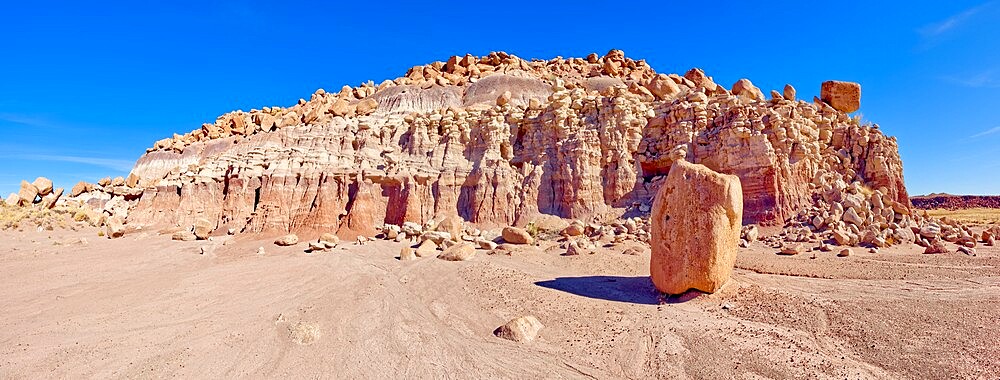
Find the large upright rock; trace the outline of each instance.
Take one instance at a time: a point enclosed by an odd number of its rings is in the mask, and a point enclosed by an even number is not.
[[[691,289],[713,293],[727,282],[733,269],[739,245],[743,205],[741,183],[737,176],[719,174],[704,166],[689,163],[681,158],[673,164],[665,182],[656,195],[651,215],[651,258],[650,269],[652,281],[659,291],[669,294],[679,294]]]
[[[860,84],[852,82],[834,81],[823,81],[821,88],[821,100],[839,111],[849,113],[856,111],[860,108],[860,104],[861,88]]]

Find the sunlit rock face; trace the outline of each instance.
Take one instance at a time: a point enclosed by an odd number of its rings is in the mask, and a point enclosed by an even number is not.
[[[618,50],[604,56],[528,61],[504,53],[460,57],[413,68],[402,78],[329,92],[320,90],[292,107],[230,112],[192,132],[157,141],[133,168],[145,190],[129,218],[129,223],[191,223],[202,217],[244,232],[283,231],[338,231],[341,235],[374,234],[374,226],[384,223],[423,222],[437,216],[457,214],[468,221],[486,225],[522,224],[540,214],[580,219],[618,209],[648,205],[672,164],[666,153],[678,145],[687,145],[687,161],[740,177],[744,198],[744,223],[778,223],[790,217],[833,183],[857,181],[909,206],[896,141],[823,103],[797,102],[783,98],[764,100],[744,84],[735,96],[697,69],[683,76],[658,74],[643,61],[627,58]]]

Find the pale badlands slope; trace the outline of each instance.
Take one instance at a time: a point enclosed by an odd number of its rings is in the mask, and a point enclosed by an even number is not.
[[[1000,378],[1000,326],[996,304],[1000,303],[1000,250],[981,247],[976,258],[962,254],[926,255],[889,249],[877,254],[861,252],[844,259],[821,253],[779,258],[772,249],[757,246],[741,251],[733,282],[716,295],[662,303],[648,279],[648,250],[637,256],[621,254],[625,247],[604,248],[592,255],[560,257],[561,250],[528,249],[510,256],[480,254],[469,262],[450,262],[429,258],[398,262],[399,243],[379,242],[306,256],[300,247],[280,248],[245,236],[223,247],[223,237],[213,242],[171,242],[168,237],[139,232],[122,239],[106,240],[87,232],[0,233],[0,378],[212,378],[233,377],[330,378],[835,378]],[[494,337],[490,331],[509,319],[525,314],[536,315],[546,326],[534,342],[519,344]],[[198,255],[200,246],[208,246],[209,254]],[[256,255],[258,246],[265,246],[265,256]]]

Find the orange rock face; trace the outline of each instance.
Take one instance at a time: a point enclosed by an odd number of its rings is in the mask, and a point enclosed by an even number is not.
[[[657,74],[644,61],[627,58],[618,50],[601,57],[527,61],[501,52],[482,57],[467,56],[411,69],[410,75],[378,84],[368,83],[334,92],[320,91],[290,107],[231,112],[193,132],[158,141],[137,163],[133,171],[145,190],[129,217],[129,223],[165,223],[189,225],[201,216],[244,232],[338,232],[342,235],[373,235],[382,223],[424,222],[454,214],[471,223],[500,226],[527,223],[542,214],[581,219],[617,208],[648,207],[673,163],[664,154],[677,145],[688,146],[687,160],[741,178],[745,202],[745,223],[779,223],[791,217],[832,179],[858,180],[908,205],[896,141],[832,108],[803,102],[732,95],[697,68],[682,76]]]
[[[860,84],[852,82],[834,81],[824,81],[821,86],[821,100],[839,111],[849,113],[856,111],[860,108],[860,103],[861,89]]]
[[[651,256],[650,271],[652,280],[657,289],[668,294],[679,294],[691,289],[714,293],[728,281],[734,266],[739,245],[743,206],[740,182],[737,176],[719,174],[704,166],[679,160],[674,163],[664,184],[657,193],[650,217],[651,227]]]

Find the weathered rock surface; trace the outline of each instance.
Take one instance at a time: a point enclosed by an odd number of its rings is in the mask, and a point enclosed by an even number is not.
[[[377,85],[371,82],[333,92],[319,91],[296,105],[230,112],[192,132],[160,140],[135,164],[133,181],[144,189],[129,222],[190,225],[199,217],[246,232],[313,233],[336,230],[341,237],[374,236],[378,225],[411,222],[422,224],[441,216],[456,215],[471,223],[499,226],[522,225],[540,214],[579,219],[638,204],[648,205],[671,168],[665,153],[677,145],[688,146],[687,160],[740,178],[743,184],[746,223],[776,224],[791,218],[823,189],[821,181],[861,182],[909,208],[895,139],[883,135],[877,126],[862,125],[843,112],[818,104],[781,99],[764,100],[749,82],[734,86],[735,96],[697,68],[682,76],[658,74],[643,61],[628,58],[618,50],[591,61],[577,58],[529,61],[501,52],[482,57],[465,56],[411,69],[405,76]]]
[[[652,227],[650,272],[652,280],[657,289],[668,294],[678,294],[694,289],[706,292],[715,292],[728,281],[734,266],[740,238],[743,205],[741,185],[737,176],[719,174],[702,165],[692,164],[680,159],[673,164],[665,183],[657,193],[650,216]]]
[[[860,84],[852,82],[834,81],[824,81],[821,86],[821,100],[835,109],[842,112],[850,113],[856,111],[860,108],[860,103],[861,89]]]
[[[299,240],[298,236],[294,234],[290,234],[280,237],[274,241],[274,244],[281,246],[291,246],[297,244]]]
[[[537,336],[539,332],[544,326],[536,317],[530,315],[518,317],[497,328],[494,332],[494,335],[501,338],[517,342],[529,342],[534,340]]]
[[[204,240],[208,239],[211,233],[215,228],[213,222],[205,218],[200,218],[195,221],[193,228],[193,232],[198,240]]]
[[[526,231],[520,228],[510,226],[506,227],[502,230],[502,237],[507,243],[516,244],[532,244],[534,241],[533,237]]]
[[[475,247],[472,243],[462,242],[451,246],[444,250],[437,258],[449,261],[467,261],[475,256]]]
[[[38,196],[39,191],[33,184],[26,181],[22,180],[18,195],[19,203],[22,205],[28,205],[33,204]]]
[[[38,177],[31,184],[38,190],[38,195],[43,197],[50,194],[53,190],[53,185],[52,181],[47,178],[43,177]]]

